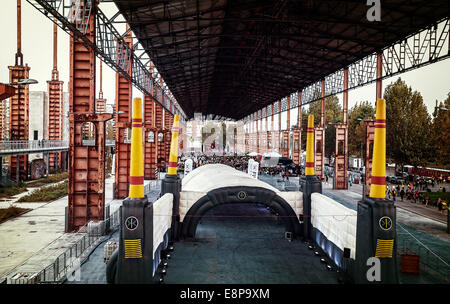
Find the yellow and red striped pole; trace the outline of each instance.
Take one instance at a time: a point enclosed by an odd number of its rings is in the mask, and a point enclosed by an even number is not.
[[[177,175],[178,155],[178,147],[179,125],[179,116],[177,113],[174,117],[173,125],[172,130],[171,145],[170,149],[169,162],[168,175]]]
[[[385,198],[386,184],[385,173],[386,175],[386,104],[384,99],[377,99],[376,108],[375,132],[374,139],[372,169],[371,184],[369,197],[374,198]]]
[[[143,119],[142,110],[142,102],[141,98],[133,98],[132,125],[131,147],[130,166],[130,177],[129,198],[144,198],[144,170],[143,153],[142,130]]]
[[[314,174],[314,115],[308,115],[307,135],[306,152],[305,173],[306,176],[313,176]]]

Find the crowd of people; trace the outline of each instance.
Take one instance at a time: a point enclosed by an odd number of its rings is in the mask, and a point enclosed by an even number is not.
[[[387,185],[386,192],[386,197],[395,201],[399,198],[402,202],[405,199],[410,201],[413,203],[422,204],[428,207],[432,207],[437,208],[442,215],[448,208],[448,203],[445,199],[437,198],[437,200],[432,199],[430,193],[433,191],[428,187],[434,187],[437,183],[437,185],[445,183],[445,179],[440,178],[440,179],[421,177],[417,177],[411,182],[407,182],[403,184],[393,185]],[[446,191],[445,184],[439,188],[438,193],[445,193]]]
[[[439,177],[415,177],[411,180],[403,183],[395,185],[387,183],[386,192],[386,198],[395,201],[398,199],[402,201],[405,199],[415,203],[420,203],[428,207],[434,207],[438,209],[440,213],[444,213],[448,208],[448,203],[445,199],[437,198],[437,200],[431,198],[431,196],[426,194],[431,192],[430,188],[434,188],[437,185],[442,185],[438,192],[446,192],[445,184],[447,178]],[[193,159],[193,169],[197,168],[203,165],[210,164],[222,164],[230,166],[240,171],[247,172],[249,159],[251,158],[260,163],[260,158],[243,155],[204,155],[206,154],[197,155],[189,153],[180,158],[177,166],[180,171],[184,171],[184,163],[187,158]],[[274,176],[279,176],[284,180],[288,180],[294,173],[287,167],[276,165],[276,166],[268,167],[259,166],[259,174],[264,174]],[[326,171],[322,180],[327,184],[330,177],[331,179],[333,175],[330,170]],[[351,186],[355,181],[355,176],[350,172],[347,179]],[[362,180],[357,182],[363,182]]]
[[[180,158],[180,160],[178,163],[178,169],[184,172],[184,163],[187,158],[193,159],[193,169],[197,168],[203,165],[210,164],[222,164],[230,166],[240,171],[247,172],[248,166],[248,162],[250,158],[260,163],[260,159],[257,157],[253,157],[245,155],[206,155],[204,154],[200,155],[196,155],[192,153],[189,153]],[[282,166],[264,167],[260,165],[259,168],[259,174],[263,173],[267,175],[275,176],[279,175],[283,180],[285,179],[289,180],[289,176],[291,176],[295,173],[296,175],[299,172],[294,172]]]

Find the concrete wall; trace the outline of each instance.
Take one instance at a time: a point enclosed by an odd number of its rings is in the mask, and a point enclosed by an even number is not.
[[[47,121],[48,97],[48,93],[44,91],[30,91],[29,100],[29,140],[34,140],[34,131],[37,131],[38,135],[38,140],[43,140],[47,132],[47,128],[48,124]],[[29,154],[29,162],[35,159],[39,159],[43,158],[43,153],[37,154]]]

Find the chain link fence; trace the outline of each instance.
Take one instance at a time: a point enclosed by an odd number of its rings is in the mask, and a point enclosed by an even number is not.
[[[417,239],[410,233],[404,228],[399,225],[397,226],[401,228],[397,231],[403,235],[401,239],[399,239],[398,247],[397,251],[399,256],[404,255],[418,256],[419,260],[419,267],[420,271],[428,274],[435,278],[444,283],[450,283],[450,265],[444,259],[429,248],[424,244]]]

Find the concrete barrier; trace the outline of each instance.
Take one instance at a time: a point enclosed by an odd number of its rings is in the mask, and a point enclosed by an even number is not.
[[[318,193],[312,193],[311,198],[312,202],[311,207],[311,221],[313,228],[313,235],[316,242],[333,261],[338,267],[342,266],[344,248],[350,248],[350,258],[354,260],[356,252],[356,239],[357,211],[348,208],[328,197]]]

